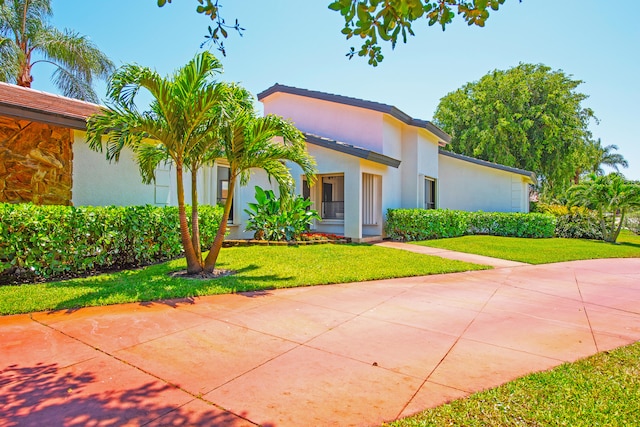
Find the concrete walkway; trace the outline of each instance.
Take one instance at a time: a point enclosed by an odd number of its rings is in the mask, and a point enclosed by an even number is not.
[[[443,258],[473,263],[493,266],[494,268],[513,267],[528,265],[528,264],[520,262],[501,259],[480,255],[465,253],[444,249],[392,241],[383,241],[374,244],[377,246],[399,249],[422,254],[436,256]]]
[[[368,426],[403,417],[535,371],[539,371],[640,340],[640,259],[614,259],[500,268],[492,270],[222,296],[0,317],[0,426],[226,425],[231,426]]]

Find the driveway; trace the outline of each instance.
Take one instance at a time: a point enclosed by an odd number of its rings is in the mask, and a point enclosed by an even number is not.
[[[562,263],[539,266],[512,266],[483,271],[229,295],[0,317],[0,426],[56,425],[77,426],[153,425],[304,426],[370,426],[393,420],[503,383],[526,374],[546,369],[640,340],[640,259],[613,259]]]

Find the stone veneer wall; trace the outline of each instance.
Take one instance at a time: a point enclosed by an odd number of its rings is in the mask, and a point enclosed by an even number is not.
[[[70,205],[72,188],[72,133],[70,129],[25,120],[21,120],[5,117],[0,117],[0,202],[20,203],[25,202],[32,202],[36,204],[49,204]]]

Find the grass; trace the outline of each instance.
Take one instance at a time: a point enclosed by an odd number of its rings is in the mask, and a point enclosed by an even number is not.
[[[607,243],[593,240],[555,238],[545,239],[535,239],[477,235],[453,238],[415,242],[415,244],[452,250],[533,264],[540,264],[587,259],[640,257],[640,236],[623,229],[616,244]]]
[[[397,421],[387,425],[395,427],[438,426],[629,426],[640,424],[640,342],[629,346],[598,354],[574,363],[564,364],[548,372],[535,373],[503,385],[439,407],[427,410],[417,415]]]
[[[209,280],[199,280],[171,277],[167,273],[186,269],[185,259],[177,260],[133,270],[56,282],[0,287],[0,315],[13,314],[101,305],[229,293],[244,291],[254,291],[310,285],[317,285],[434,274],[483,269],[488,267],[375,246],[355,245],[263,246],[224,248],[221,253],[217,268],[236,270],[236,274]]]

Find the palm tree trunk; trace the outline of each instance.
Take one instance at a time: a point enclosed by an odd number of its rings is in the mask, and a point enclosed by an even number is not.
[[[612,244],[616,242],[621,230],[624,220],[625,212],[625,208],[621,209],[621,214],[620,219],[618,224],[614,235],[613,236]]]
[[[189,231],[184,200],[183,164],[176,164],[177,186],[177,190],[180,230],[181,240],[185,252],[185,256],[187,263],[187,274],[195,274],[202,271],[202,266],[199,259],[197,257],[194,249]]]
[[[200,265],[202,265],[202,259],[199,228],[198,207],[197,178],[197,165],[193,164],[191,168],[191,202],[192,210],[191,215],[192,223],[192,236],[191,238],[194,251]]]
[[[230,170],[228,194],[223,211],[223,214],[219,228],[213,243],[207,256],[204,263],[204,270],[207,272],[213,272],[223,243],[226,232],[227,224],[231,208],[236,180],[236,174],[235,170]]]

